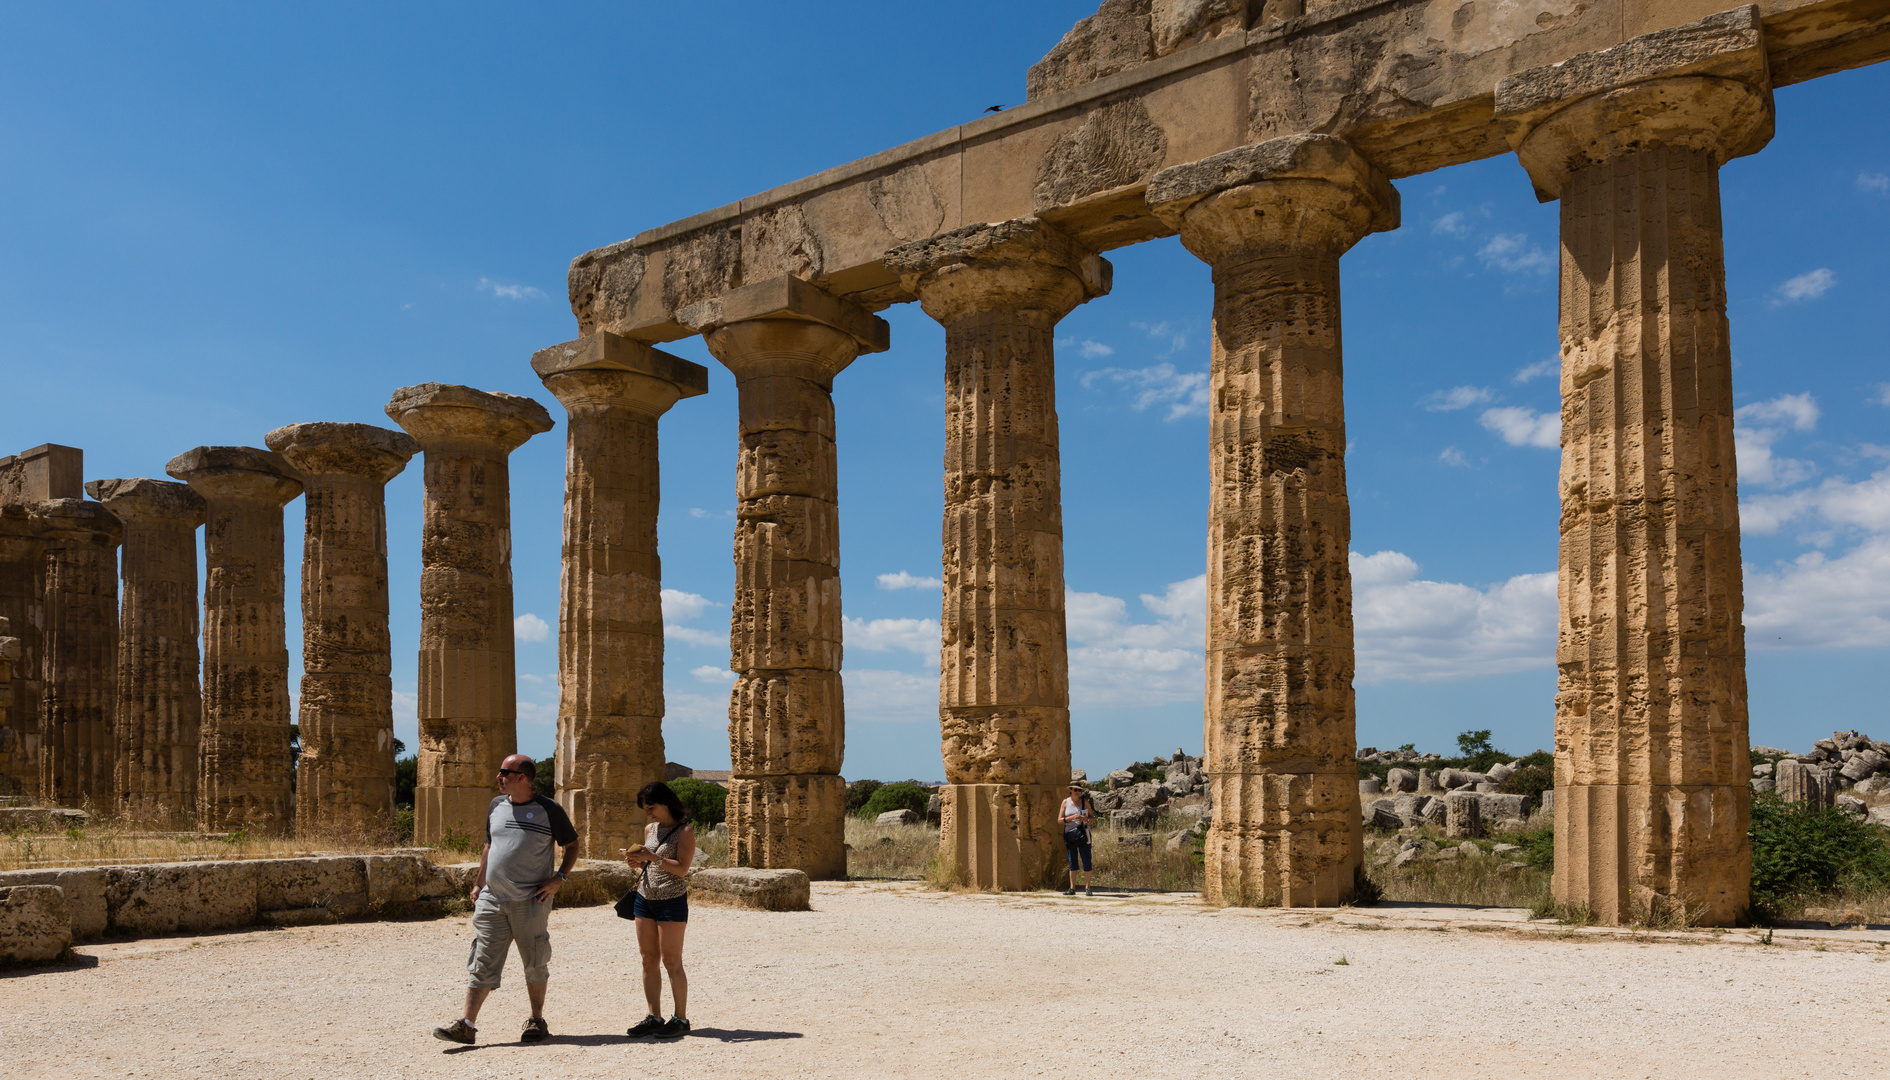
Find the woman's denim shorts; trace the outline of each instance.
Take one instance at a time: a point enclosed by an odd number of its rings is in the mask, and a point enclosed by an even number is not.
[[[633,900],[633,919],[650,919],[657,922],[688,923],[688,908],[687,895],[661,900],[650,900],[638,893]]]
[[[1092,845],[1087,843],[1079,845],[1066,844],[1069,871],[1075,871],[1079,869],[1079,854],[1080,856],[1080,869],[1088,873],[1091,869],[1091,857]]]

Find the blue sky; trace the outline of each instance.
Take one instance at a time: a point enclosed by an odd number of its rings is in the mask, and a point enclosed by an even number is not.
[[[258,444],[269,428],[310,419],[388,423],[381,410],[394,388],[434,379],[536,396],[561,422],[513,455],[521,750],[543,755],[553,744],[563,415],[526,366],[532,350],[574,337],[564,273],[574,254],[1022,101],[1023,74],[1093,3],[563,5],[553,11],[510,5],[0,5],[0,387],[0,453],[51,441],[85,448],[88,477],[159,475],[170,456],[199,444]],[[1363,241],[1344,261],[1344,323],[1358,624],[1360,744],[1447,749],[1458,730],[1491,727],[1499,745],[1520,753],[1551,742],[1556,541],[1556,206],[1538,204],[1509,156],[1402,181],[1404,228]],[[1778,138],[1722,174],[1743,492],[1753,740],[1800,747],[1838,727],[1890,736],[1882,695],[1890,657],[1890,371],[1879,323],[1890,296],[1890,71],[1878,67],[1778,91]],[[1058,348],[1076,765],[1099,771],[1164,750],[1199,751],[1206,465],[1203,409],[1211,287],[1204,267],[1170,240],[1114,252],[1115,291],[1064,320]],[[912,306],[890,309],[894,349],[859,361],[837,381],[850,776],[939,778],[936,690],[943,337],[937,326]],[[679,404],[662,422],[669,757],[703,768],[724,766],[736,398],[729,375],[692,340],[671,349],[710,367],[711,394]],[[413,744],[421,481],[417,464],[388,486],[398,733]]]

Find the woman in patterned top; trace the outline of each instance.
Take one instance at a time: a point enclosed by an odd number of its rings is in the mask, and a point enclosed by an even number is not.
[[[641,869],[632,908],[643,965],[643,983],[649,1011],[644,1020],[627,1031],[630,1036],[679,1039],[688,1034],[691,1025],[686,1017],[687,979],[682,963],[682,951],[688,916],[686,877],[696,852],[696,839],[681,801],[666,783],[652,782],[640,790],[637,801],[649,818],[644,844],[625,853],[626,862]],[[675,1013],[668,1022],[661,1020],[662,971],[668,970]]]

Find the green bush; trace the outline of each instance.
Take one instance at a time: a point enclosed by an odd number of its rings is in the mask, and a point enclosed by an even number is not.
[[[1755,906],[1776,909],[1787,906],[1791,900],[1845,886],[1866,889],[1890,887],[1890,837],[1882,830],[1838,809],[1812,809],[1806,804],[1784,802],[1771,792],[1755,797],[1752,808],[1752,900]]]
[[[883,785],[881,781],[867,779],[848,784],[845,811],[848,815],[857,816],[874,793]]]
[[[400,806],[396,808],[395,819],[395,829],[398,843],[403,846],[411,844],[413,840],[415,824],[415,810],[410,806]]]
[[[719,785],[709,782],[687,777],[681,777],[667,782],[681,801],[693,824],[704,828],[723,823],[726,819],[727,790]]]
[[[1550,872],[1554,870],[1554,829],[1552,824],[1518,834],[1513,841],[1523,849],[1523,861],[1533,868]]]
[[[1498,785],[1498,792],[1528,796],[1532,807],[1540,807],[1543,793],[1554,789],[1554,777],[1552,767],[1532,763],[1521,765],[1507,778]]]
[[[865,802],[858,814],[862,820],[873,821],[881,814],[902,809],[912,810],[923,818],[926,814],[932,791],[912,782],[904,781],[881,785]]]
[[[549,758],[535,762],[534,788],[536,792],[548,798],[553,797],[556,791],[555,778],[555,761]]]
[[[396,759],[395,791],[395,806],[413,807],[415,801],[415,793],[417,785],[417,755],[410,755]]]

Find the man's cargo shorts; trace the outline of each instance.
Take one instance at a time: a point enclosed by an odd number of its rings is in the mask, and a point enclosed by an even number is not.
[[[497,989],[501,984],[501,975],[509,946],[516,942],[526,982],[533,985],[547,983],[551,950],[547,923],[554,904],[529,899],[515,902],[500,902],[488,891],[483,891],[475,905],[472,920],[475,934],[468,961],[469,987],[483,989]]]

